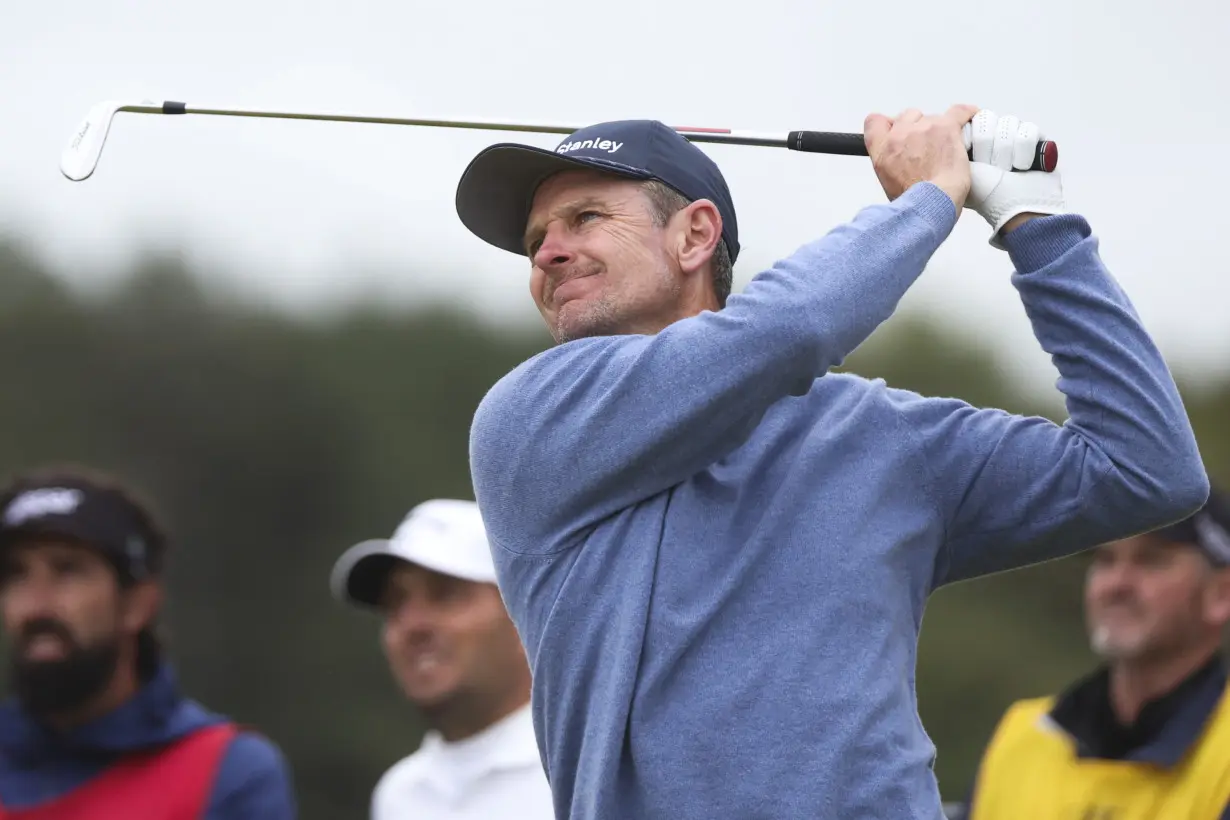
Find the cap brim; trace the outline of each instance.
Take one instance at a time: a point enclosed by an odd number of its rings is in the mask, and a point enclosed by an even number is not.
[[[330,588],[335,598],[342,602],[372,608],[378,607],[384,581],[391,566],[396,562],[405,560],[392,551],[390,541],[386,539],[373,539],[358,543],[346,550],[335,562],[330,579]]]
[[[26,522],[18,526],[4,529],[0,534],[0,549],[26,540],[49,539],[66,540],[97,551],[105,556],[116,556],[124,553],[124,545],[102,536],[97,530],[78,518],[61,516],[51,516],[43,520]]]
[[[514,143],[501,143],[486,148],[473,159],[463,173],[456,192],[456,210],[463,224],[478,237],[496,247],[525,257],[524,234],[534,195],[539,185],[548,177],[557,172],[585,168],[602,171],[631,179],[650,179],[651,175],[641,170],[603,159],[570,157],[550,150]]]
[[[428,550],[420,549],[409,551],[397,548],[391,539],[370,539],[358,543],[347,549],[335,562],[330,576],[330,588],[335,598],[341,602],[371,608],[378,608],[386,579],[391,569],[399,563],[416,565],[433,572],[471,582],[495,584],[496,580],[487,573],[446,560]]]

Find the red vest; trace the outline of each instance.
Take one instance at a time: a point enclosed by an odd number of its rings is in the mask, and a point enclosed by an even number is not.
[[[168,745],[146,752],[130,754],[77,788],[58,798],[31,808],[9,809],[0,806],[0,820],[200,820],[206,812],[218,766],[237,729],[234,725],[223,723],[198,730]]]

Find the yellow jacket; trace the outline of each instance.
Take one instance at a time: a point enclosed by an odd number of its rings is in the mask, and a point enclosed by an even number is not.
[[[1073,714],[1071,698],[1036,698],[1013,703],[998,725],[980,765],[967,820],[1230,820],[1230,693],[1224,668],[1218,663],[1202,669],[1176,697],[1151,740],[1119,760],[1096,756],[1096,741],[1078,734],[1089,732],[1085,715]],[[1099,684],[1096,676],[1082,684],[1081,710],[1089,712],[1089,689]]]

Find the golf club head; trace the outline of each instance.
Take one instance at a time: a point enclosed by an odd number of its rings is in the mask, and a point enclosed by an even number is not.
[[[60,170],[64,176],[73,181],[81,181],[92,175],[99,161],[114,116],[121,111],[138,111],[153,107],[151,103],[127,103],[116,101],[104,101],[93,106],[79,127],[75,130],[68,146],[61,155]]]

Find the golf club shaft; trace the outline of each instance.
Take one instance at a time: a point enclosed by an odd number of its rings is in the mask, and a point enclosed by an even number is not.
[[[382,116],[335,112],[298,112],[197,106],[175,101],[166,101],[160,104],[126,105],[117,110],[130,112],[175,115],[191,114],[200,115],[386,124],[534,133],[570,134],[585,126],[579,124],[535,123],[486,120],[471,120]],[[728,129],[679,127],[671,127],[691,141],[791,148],[791,136],[738,131]],[[795,134],[815,134],[838,137],[819,146],[795,149],[823,153],[854,153],[854,143],[863,146],[863,137],[857,134],[824,135],[819,132],[791,132]],[[865,146],[861,154],[866,155]]]
[[[61,171],[70,180],[79,181],[89,177],[96,167],[114,115],[121,112],[163,115],[200,115],[404,125],[514,132],[571,134],[585,126],[577,124],[562,124],[382,116],[332,112],[284,111],[198,106],[174,101],[133,103],[106,102],[96,105],[77,131],[61,159]],[[684,138],[696,142],[784,148],[801,152],[856,156],[868,156],[863,134],[851,133],[795,130],[783,135],[718,128],[671,126]],[[1052,171],[1057,163],[1058,149],[1054,142],[1043,140],[1037,144],[1031,170]]]
[[[581,129],[583,125],[543,124],[470,120],[455,120],[389,117],[321,112],[286,112],[198,107],[179,102],[165,101],[156,113],[231,116],[429,126],[485,130],[569,134]],[[689,141],[783,148],[802,152],[854,156],[869,156],[863,135],[858,133],[795,130],[784,136],[729,129],[671,126]],[[1049,141],[1039,141],[1030,170],[1053,170],[1053,164],[1047,160]]]

